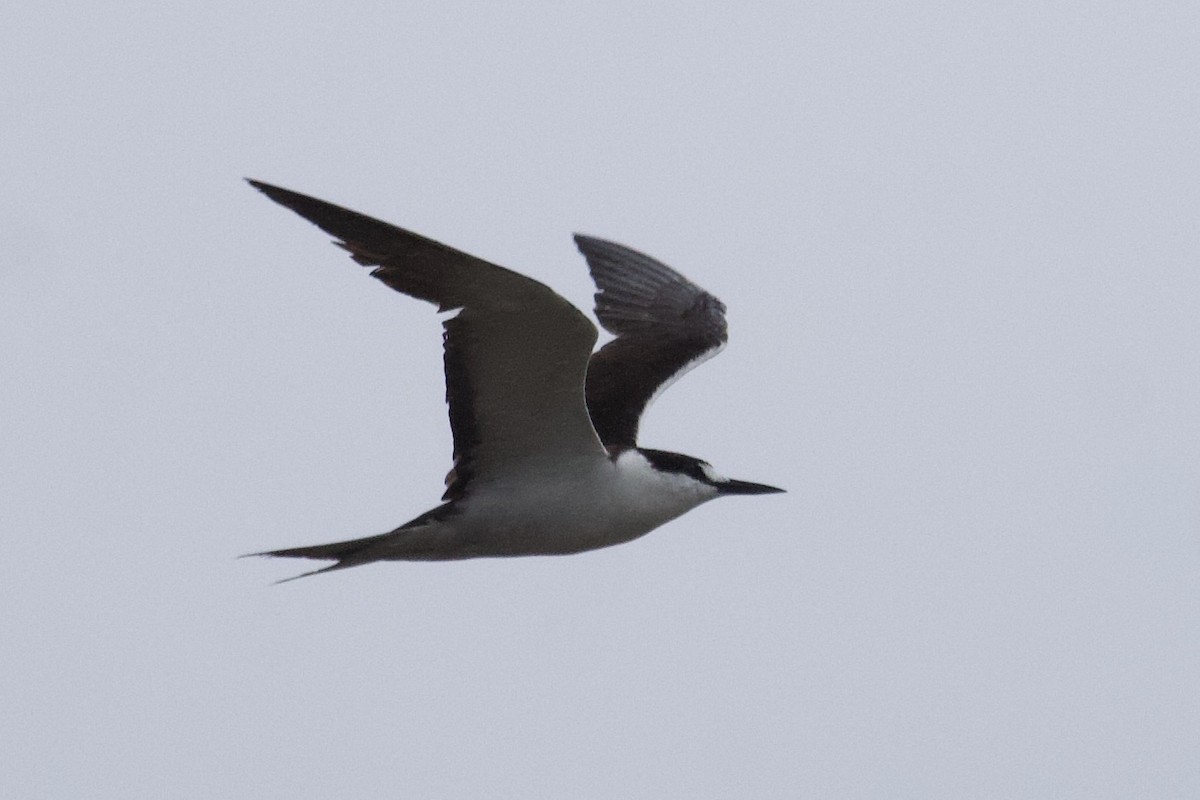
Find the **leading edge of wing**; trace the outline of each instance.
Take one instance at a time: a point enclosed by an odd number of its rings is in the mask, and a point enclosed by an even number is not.
[[[499,292],[503,296],[525,296],[551,304],[551,299],[576,310],[542,283],[405,229],[355,211],[310,196],[252,179],[246,179],[249,184],[274,201],[290,209],[335,238],[338,246],[348,251],[357,263],[375,268],[370,274],[397,291],[436,304],[441,311],[464,307],[472,303],[487,302]]]

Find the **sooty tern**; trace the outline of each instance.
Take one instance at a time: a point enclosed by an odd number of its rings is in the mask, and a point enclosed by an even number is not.
[[[336,563],[298,577],[384,560],[449,560],[482,557],[570,554],[630,541],[718,496],[782,492],[774,487],[721,477],[707,462],[685,455],[637,447],[639,418],[655,397],[682,374],[721,351],[727,340],[724,304],[665,265],[619,244],[576,234],[575,239],[597,287],[595,313],[603,327],[617,337],[593,354],[598,330],[579,310],[542,283],[389,224],[308,196],[252,180],[251,185],[336,238],[358,264],[373,267],[371,274],[395,290],[458,313],[444,321],[444,362],[454,456],[442,504],[388,533],[329,544],[273,550],[254,555],[332,560]]]

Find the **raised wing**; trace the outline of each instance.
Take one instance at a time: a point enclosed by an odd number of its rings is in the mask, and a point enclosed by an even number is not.
[[[728,338],[722,302],[659,261],[622,245],[577,234],[574,240],[585,257],[596,286],[595,312],[603,327],[617,337],[592,356],[587,373],[586,400],[592,423],[606,446],[635,446],[640,417],[657,395],[686,372],[720,352]]]
[[[436,304],[440,310],[462,309],[444,323],[444,359],[450,420],[454,443],[454,467],[447,479],[446,500],[464,496],[471,483],[531,469],[548,468],[568,457],[603,457],[605,452],[593,428],[585,405],[584,386],[588,360],[598,331],[581,312],[542,283],[395,226],[308,196],[252,180],[252,186],[326,231],[360,264],[374,267],[371,274],[395,290]]]

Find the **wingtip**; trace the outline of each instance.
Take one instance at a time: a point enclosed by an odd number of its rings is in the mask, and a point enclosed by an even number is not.
[[[273,199],[281,195],[287,194],[289,190],[252,178],[247,177],[243,179],[253,188]]]
[[[573,240],[578,247],[582,248],[588,245],[604,244],[609,241],[592,235],[576,232],[572,234]]]

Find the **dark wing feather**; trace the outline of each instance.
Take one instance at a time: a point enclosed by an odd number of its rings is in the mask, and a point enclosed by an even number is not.
[[[454,443],[454,467],[447,479],[446,499],[462,497],[472,480],[503,476],[530,464],[556,463],[557,459],[604,454],[585,406],[584,387],[588,358],[597,336],[595,327],[575,307],[541,283],[393,225],[305,195],[251,180],[252,186],[332,235],[361,264],[373,267],[372,275],[399,292],[436,304],[440,310],[462,309],[444,323],[445,367],[450,420]]]
[[[576,234],[575,241],[585,257],[596,286],[595,312],[603,327],[617,337],[592,356],[587,373],[586,398],[593,425],[606,446],[635,446],[640,417],[655,397],[680,376],[720,351],[728,338],[723,303],[664,264],[644,254],[615,243]]]

